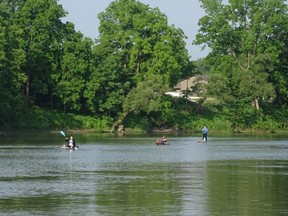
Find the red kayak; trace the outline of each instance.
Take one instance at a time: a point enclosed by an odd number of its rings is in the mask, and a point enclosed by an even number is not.
[[[166,140],[166,142],[160,140],[156,140],[156,145],[169,145],[169,144]]]

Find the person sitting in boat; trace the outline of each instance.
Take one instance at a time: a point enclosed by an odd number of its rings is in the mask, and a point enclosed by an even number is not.
[[[167,141],[166,137],[163,135],[161,139],[162,144],[163,143],[166,143]]]
[[[72,136],[68,137],[70,138],[66,137],[65,140],[67,143],[66,147],[68,147],[72,149],[74,149],[76,147],[76,143],[74,137]]]
[[[70,136],[68,142],[69,147],[72,149],[74,149],[76,147],[76,143],[74,138],[72,137],[74,136]]]
[[[167,140],[165,136],[163,135],[161,139],[160,140],[156,140],[156,144],[158,145],[161,144],[165,145],[163,144],[167,144]]]

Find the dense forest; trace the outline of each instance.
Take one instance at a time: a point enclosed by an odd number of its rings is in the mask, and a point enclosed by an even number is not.
[[[283,0],[229,0],[228,2],[220,0],[200,0],[206,15],[199,20],[200,28],[193,44],[208,47],[211,51],[206,58],[192,61],[185,46],[186,37],[181,29],[168,24],[168,17],[157,8],[152,8],[135,0],[114,0],[98,17],[100,22],[98,38],[92,39],[75,30],[73,23],[61,21],[68,14],[56,0],[0,0],[0,129],[90,129],[96,131],[115,131],[119,126],[136,131],[152,131],[156,129],[167,129],[189,131],[197,131],[204,125],[215,131],[263,130],[273,132],[287,129],[288,125],[288,24],[287,3]],[[180,81],[197,74],[207,75],[209,83],[196,86],[183,92],[184,98],[175,98],[166,94]],[[196,93],[202,98],[196,102],[190,101],[184,96],[192,92]]]

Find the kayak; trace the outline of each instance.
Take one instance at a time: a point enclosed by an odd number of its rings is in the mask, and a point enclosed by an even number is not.
[[[70,150],[79,150],[79,146],[75,146],[74,148],[70,148],[69,146],[64,145],[60,148],[67,150],[69,149]]]
[[[156,140],[156,145],[168,145],[170,144],[166,141],[167,142],[161,142],[163,141]]]

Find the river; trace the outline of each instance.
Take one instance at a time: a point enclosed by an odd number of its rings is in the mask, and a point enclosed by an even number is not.
[[[5,135],[1,134],[0,139],[0,215],[36,216],[105,215],[134,216],[139,215],[188,216],[259,215],[288,215],[288,137],[262,136],[208,137],[208,144],[198,143],[199,137],[193,136],[176,136],[168,135],[169,145],[158,146],[154,144],[156,137],[144,136],[115,136],[88,134],[73,135],[81,148],[76,151],[64,150],[60,148],[64,138],[57,134],[37,134]]]

